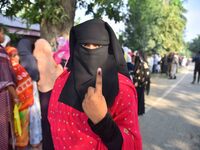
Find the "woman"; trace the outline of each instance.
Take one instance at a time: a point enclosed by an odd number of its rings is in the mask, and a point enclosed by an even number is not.
[[[57,65],[53,58],[52,51],[50,44],[45,40],[43,39],[38,39],[35,44],[35,48],[33,52],[33,54],[37,60],[38,67],[40,75],[40,79],[37,84],[38,84],[38,87],[40,99],[41,108],[42,120],[42,130],[43,140],[42,144],[43,150],[49,150],[54,149],[53,147],[53,143],[51,134],[49,122],[47,118],[47,115],[49,103],[51,92],[53,88],[54,83],[56,79],[63,71],[63,69],[61,65]]]
[[[171,53],[173,52],[169,53],[167,57],[167,61],[168,67],[167,66],[168,70],[167,73],[168,71],[168,76],[170,80],[171,78],[171,73],[172,67],[173,57],[173,53]]]
[[[196,54],[197,55],[193,57],[192,62],[196,63],[195,64],[194,68],[193,79],[192,84],[195,84],[196,80],[196,77],[198,73],[197,82],[198,83],[200,83],[200,51]]]
[[[143,52],[141,51],[137,52],[135,52],[135,64],[133,81],[137,91],[138,99],[138,115],[143,115],[145,112],[145,89],[147,92],[147,94],[149,94],[150,86],[150,73],[146,58]]]
[[[166,54],[162,57],[161,62],[161,75],[163,73],[167,74],[167,65],[168,67],[167,60],[167,55]]]
[[[16,103],[19,101],[17,95],[15,88],[16,79],[8,56],[4,48],[0,45],[0,90],[0,107],[1,105],[0,114],[0,135],[1,133],[0,140],[0,146],[1,150],[8,150],[9,142],[9,121],[10,123],[12,140],[12,144],[13,148],[15,147],[14,140],[13,124],[12,113],[13,109],[12,108],[13,102]],[[4,41],[4,31],[2,27],[0,25],[0,43],[3,43]]]
[[[20,106],[19,109],[21,124],[22,130],[22,136],[16,135],[16,145],[18,148],[19,149],[25,149],[29,142],[29,114],[29,107],[32,106],[33,102],[34,102],[33,95],[33,88],[32,81],[29,75],[25,69],[19,64],[19,56],[16,48],[14,47],[8,46],[7,48],[6,46],[6,51],[8,54],[10,58],[11,63],[16,77],[17,77],[16,88],[17,94],[20,102],[19,105]]]
[[[105,21],[93,19],[71,28],[70,37],[70,58],[68,64],[69,70],[64,72],[56,81],[52,93],[49,106],[48,114],[48,118],[50,122],[52,135],[55,149],[73,149],[73,150],[77,149],[116,150],[122,149],[125,150],[142,150],[142,142],[139,127],[137,113],[137,96],[136,91],[130,79],[121,48],[117,39],[111,27]]]
[[[170,74],[170,78],[168,79],[176,79],[176,75],[178,68],[178,55],[174,53],[172,53],[172,61]]]
[[[21,65],[25,68],[31,77],[31,78],[33,82],[33,89],[34,103],[30,108],[30,144],[34,147],[38,148],[42,140],[42,136],[41,117],[41,113],[40,106],[39,95],[37,87],[37,82],[39,79],[39,73],[37,65],[36,60],[32,54],[33,48],[33,44],[27,39],[21,39],[18,44],[17,48],[19,52],[20,60]]]

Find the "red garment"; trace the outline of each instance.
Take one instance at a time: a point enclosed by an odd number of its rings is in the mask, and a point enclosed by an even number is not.
[[[91,129],[87,122],[88,118],[84,112],[81,112],[65,104],[58,101],[59,96],[70,73],[66,71],[56,80],[52,93],[50,101],[48,113],[48,117],[51,127],[52,136],[55,150],[62,150],[66,149],[79,150],[107,150],[106,146],[105,146],[101,140]],[[140,133],[137,112],[137,96],[136,91],[131,81],[126,77],[120,74],[119,75],[119,93],[115,100],[113,105],[109,111],[113,119],[118,126],[122,134],[123,138],[123,143],[122,150],[142,150],[142,141]]]
[[[32,80],[28,73],[24,68],[23,66],[18,63],[12,55],[16,54],[17,56],[18,54],[17,48],[9,46],[5,48],[5,49],[10,58],[10,62],[11,62],[16,78],[17,85],[16,86],[16,91],[19,99],[21,103],[20,109],[19,110],[21,111],[27,108],[32,105],[34,100],[33,97],[33,89]]]
[[[17,79],[17,86],[16,91],[19,99],[21,103],[20,110],[21,111],[27,108],[32,105],[34,101],[33,94],[33,87],[32,80],[28,73],[27,72],[20,64],[17,64],[13,66],[14,71]]]

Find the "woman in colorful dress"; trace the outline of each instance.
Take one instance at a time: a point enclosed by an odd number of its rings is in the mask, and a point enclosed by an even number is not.
[[[32,52],[34,48],[33,46],[35,46],[27,39],[21,39],[18,44],[17,48],[19,53],[20,59],[20,64],[26,69],[30,76],[33,82],[33,91],[34,103],[30,108],[30,144],[34,147],[36,148],[39,147],[42,140],[42,136],[41,117],[41,113],[39,95],[37,85],[37,81],[39,81],[39,73],[37,64],[36,60],[32,54]]]
[[[15,88],[16,80],[15,75],[10,62],[9,57],[4,48],[0,45],[0,90],[0,107],[1,105],[0,114],[0,135],[1,133],[0,140],[0,149],[3,150],[8,150],[9,144],[9,130],[11,130],[12,142],[12,146],[14,149],[15,145],[14,140],[13,121],[13,116],[12,114],[13,110],[12,105],[13,107],[13,102],[16,103],[18,103],[18,97]],[[4,41],[4,32],[3,27],[0,26],[0,43],[3,43]],[[9,128],[9,124],[10,122],[10,127],[12,128]]]
[[[104,21],[97,19],[93,19],[71,28],[70,37],[70,58],[68,64],[68,70],[63,73],[55,82],[50,101],[48,113],[48,118],[50,122],[52,135],[55,149],[58,150],[62,149],[85,150],[138,150],[142,150],[142,141],[140,133],[137,112],[137,94],[134,86],[129,78],[129,74],[123,54],[122,49],[111,27]]]
[[[133,72],[134,72],[133,82],[136,88],[137,93],[138,97],[138,115],[143,115],[145,112],[145,90],[148,96],[150,89],[150,72],[148,64],[146,58],[145,54],[141,51],[135,51],[134,59],[135,67]]]
[[[19,136],[17,132],[16,139],[16,147],[21,150],[26,148],[29,142],[29,124],[30,124],[29,120],[30,116],[29,111],[29,107],[32,106],[33,102],[34,102],[33,95],[33,89],[32,80],[27,72],[19,63],[19,57],[17,49],[14,47],[9,46],[5,48],[10,58],[11,63],[17,80],[16,85],[16,89],[19,100],[19,108],[20,118],[22,130],[22,135]]]

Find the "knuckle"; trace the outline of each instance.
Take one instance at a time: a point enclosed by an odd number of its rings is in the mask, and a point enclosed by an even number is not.
[[[93,87],[88,87],[88,92],[92,92],[93,91]]]
[[[93,96],[89,96],[88,99],[89,103],[90,102],[93,100]]]

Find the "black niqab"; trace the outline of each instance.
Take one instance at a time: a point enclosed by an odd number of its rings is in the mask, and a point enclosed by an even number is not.
[[[112,106],[113,102],[119,91],[118,72],[123,74],[128,77],[129,77],[128,71],[126,65],[120,45],[111,27],[105,22],[101,20],[97,19],[93,19],[71,28],[70,37],[70,58],[68,64],[69,71],[71,72],[67,81],[63,89],[59,98],[59,101],[71,106],[76,109],[82,111],[82,102],[89,86],[95,87],[96,77],[97,68],[101,67],[102,69],[103,86],[102,91],[107,103],[108,107]],[[90,50],[82,46],[88,43],[93,44],[98,44],[102,47]]]

